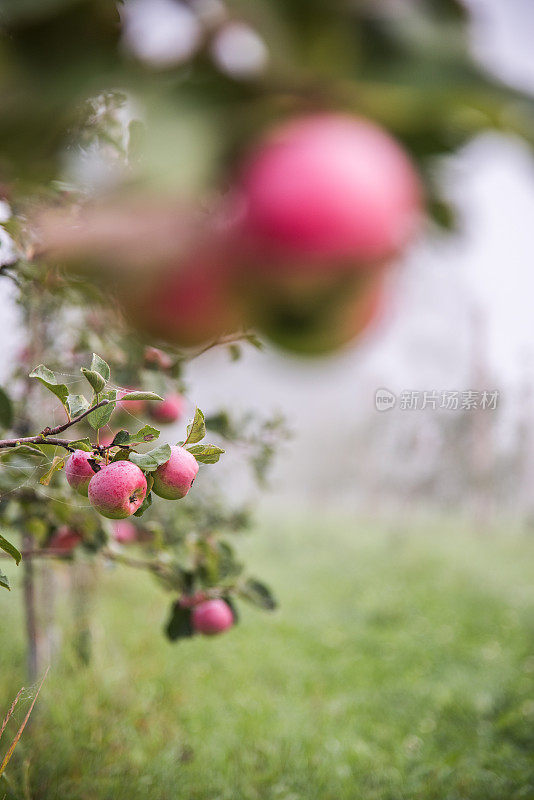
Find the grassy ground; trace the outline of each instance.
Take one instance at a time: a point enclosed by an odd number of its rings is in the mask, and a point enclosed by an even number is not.
[[[8,773],[14,792],[0,782],[0,797],[57,798],[64,800],[317,800],[510,800],[534,797],[534,589],[531,582],[534,541],[516,535],[482,538],[448,525],[401,534],[367,525],[333,520],[289,522],[275,519],[241,547],[261,575],[270,580],[281,601],[281,610],[272,616],[245,609],[238,629],[214,641],[199,639],[171,646],[160,635],[166,599],[151,581],[126,570],[103,575],[96,608],[94,662],[89,668],[78,667],[68,649],[52,668],[39,701],[32,728],[24,734]],[[0,637],[0,702],[5,709],[23,680],[23,643],[16,623],[3,622]],[[17,590],[0,597],[0,614],[21,604]]]

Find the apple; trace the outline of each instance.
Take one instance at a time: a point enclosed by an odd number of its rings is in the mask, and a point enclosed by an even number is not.
[[[150,416],[156,421],[163,424],[175,422],[182,417],[185,409],[185,402],[183,397],[178,394],[171,394],[165,397],[163,401],[151,404],[150,409]]]
[[[169,355],[163,351],[155,347],[147,346],[144,352],[144,359],[147,366],[155,367],[162,370],[169,370],[173,365],[173,361]]]
[[[82,541],[82,537],[80,533],[72,529],[68,525],[60,526],[48,542],[48,548],[59,551],[65,554],[69,553]]]
[[[105,517],[111,519],[124,519],[134,514],[144,501],[147,490],[147,482],[144,474],[138,466],[128,461],[120,460],[103,467],[90,479],[88,490],[88,497],[95,510]]]
[[[130,387],[126,387],[118,392],[118,396],[119,400],[117,404],[119,408],[133,415],[140,415],[144,413],[146,409],[146,401],[142,400],[124,400],[120,399],[126,394],[130,392],[138,391],[140,390]]]
[[[131,543],[137,539],[137,529],[133,523],[128,520],[118,520],[113,526],[113,538],[120,543]]]
[[[220,599],[211,599],[200,603],[193,608],[191,619],[193,629],[196,633],[200,633],[206,635],[214,635],[222,632],[230,628],[234,623],[234,618],[232,610],[224,600]]]
[[[322,113],[296,119],[277,128],[249,157],[242,168],[240,182],[244,205],[243,232],[258,253],[267,260],[271,269],[329,272],[360,268],[389,259],[400,252],[416,231],[421,213],[421,183],[404,150],[387,132],[368,120],[343,114]]]
[[[87,452],[77,449],[69,457],[65,465],[65,473],[67,481],[71,487],[77,491],[80,495],[87,496],[89,483],[95,473],[88,461],[94,457],[93,452]]]
[[[240,307],[232,283],[233,266],[225,254],[225,243],[220,241],[169,263],[147,274],[144,284],[125,287],[121,294],[121,301],[126,318],[134,328],[153,338],[184,348],[194,348],[240,329],[244,324]]]
[[[153,473],[153,492],[164,499],[173,500],[183,498],[192,486],[199,469],[198,463],[192,454],[182,447],[178,446],[171,446],[171,455],[168,461],[157,468]]]

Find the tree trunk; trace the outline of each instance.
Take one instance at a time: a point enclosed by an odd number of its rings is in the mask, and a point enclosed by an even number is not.
[[[32,683],[37,679],[38,663],[37,646],[37,623],[35,597],[35,573],[33,560],[30,556],[22,559],[23,571],[23,589],[25,616],[25,620],[27,643],[27,672],[29,681]],[[33,538],[30,534],[24,533],[22,539],[23,550],[30,551],[33,547]]]

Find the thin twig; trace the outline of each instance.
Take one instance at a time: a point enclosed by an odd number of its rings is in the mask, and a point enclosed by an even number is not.
[[[15,439],[0,440],[0,449],[10,448],[25,444],[49,444],[64,448],[72,452],[76,449],[71,446],[71,441],[60,439],[53,437],[49,437],[44,434],[38,434],[40,435],[29,437],[22,437]]]
[[[47,427],[39,434],[34,436],[0,440],[0,449],[7,448],[16,447],[23,444],[41,444],[45,443],[57,446],[62,447],[72,452],[75,448],[71,447],[71,441],[63,439],[56,438],[57,434],[61,433],[80,421],[95,410],[114,401],[104,400],[101,401],[74,419],[53,428]]]
[[[201,348],[190,356],[189,361],[202,355],[209,350],[219,346],[228,345],[242,341],[246,341],[248,335],[246,331],[242,331],[237,333],[219,337]]]
[[[114,401],[104,399],[99,402],[72,420],[69,421],[53,428],[46,427],[41,433],[45,436],[54,436],[57,434],[61,433],[84,418],[97,409]]]

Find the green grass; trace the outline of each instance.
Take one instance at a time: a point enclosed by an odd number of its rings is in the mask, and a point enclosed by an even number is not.
[[[285,521],[281,515],[240,546],[258,574],[270,580],[282,604],[274,616],[244,608],[239,628],[215,640],[197,639],[171,645],[160,634],[168,600],[149,579],[127,570],[102,574],[95,611],[94,658],[90,668],[79,667],[68,645],[48,676],[30,730],[25,732],[8,773],[14,792],[0,782],[0,796],[68,800],[349,800],[511,800],[534,797],[534,589],[531,582],[534,540],[514,534],[483,538],[446,523],[405,533],[340,519]],[[0,699],[5,709],[23,681],[23,643],[18,620],[3,623],[0,638]],[[2,619],[20,606],[19,589],[0,597]],[[13,583],[20,583],[20,574],[13,570]]]

